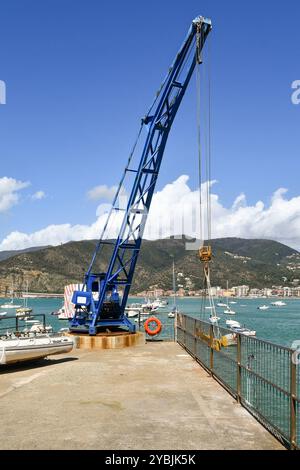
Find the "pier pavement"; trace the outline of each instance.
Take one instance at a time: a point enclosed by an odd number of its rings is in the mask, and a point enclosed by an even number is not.
[[[67,355],[50,357],[35,364],[25,364],[17,366],[0,366],[0,449],[92,449],[125,450],[152,449],[162,450],[173,449],[179,450],[224,449],[282,449],[281,445],[213,379],[176,343],[159,342],[118,350],[105,350],[90,352],[75,350]]]

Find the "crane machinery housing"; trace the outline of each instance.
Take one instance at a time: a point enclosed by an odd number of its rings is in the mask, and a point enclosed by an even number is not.
[[[212,27],[210,20],[200,16],[193,20],[187,36],[174,61],[151,107],[146,115],[142,120],[139,136],[142,130],[146,129],[146,135],[137,166],[131,168],[132,156],[136,149],[135,145],[129,159],[105,224],[88,269],[85,275],[82,289],[73,293],[72,302],[75,306],[75,313],[69,324],[70,331],[96,335],[100,329],[113,328],[120,328],[135,332],[135,326],[130,322],[125,313],[125,309],[133,279],[135,268],[141,248],[144,230],[170,129],[187,88],[196,65],[202,63],[202,50],[208,35]],[[130,173],[134,176],[127,203],[125,208],[120,208],[119,199],[125,177]],[[115,213],[122,214],[121,223],[116,239],[109,239],[108,227]],[[110,257],[105,269],[100,272],[95,272],[96,260],[104,250],[110,248]]]

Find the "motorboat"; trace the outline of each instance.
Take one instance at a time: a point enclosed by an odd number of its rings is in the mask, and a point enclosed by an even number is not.
[[[26,315],[30,315],[28,314],[32,313],[32,308],[28,307],[22,307],[17,309],[16,310],[16,316],[18,317],[22,317]]]
[[[213,324],[218,324],[218,322],[220,319],[219,317],[215,316],[210,316],[209,319],[210,323]]]
[[[222,303],[220,303],[215,304],[219,307],[227,307],[227,304],[220,302]]]
[[[157,303],[149,301],[151,300],[149,298],[146,303],[142,304],[141,308],[142,308],[143,312],[144,311],[156,312],[157,311],[159,307],[158,307]]]
[[[23,305],[18,305],[13,303],[13,299],[12,298],[10,302],[6,304],[2,304],[0,307],[0,308],[11,309],[15,309],[23,307],[21,306]]]
[[[237,302],[235,301],[231,301],[228,303],[233,304],[237,304]]]
[[[126,314],[128,318],[132,318],[137,317],[140,313],[140,311],[138,310],[129,310],[125,309],[127,310]]]
[[[2,365],[25,361],[34,360],[46,357],[50,355],[53,355],[71,352],[75,344],[74,343],[73,339],[59,334],[50,335],[46,333],[38,334],[32,332],[27,334],[25,333],[21,336],[17,336],[12,333],[0,338],[0,364]]]
[[[234,320],[226,320],[226,325],[230,327],[233,326],[239,327],[241,326],[239,322]]]
[[[159,299],[161,298],[156,298],[153,302],[152,304],[154,308],[161,309],[163,309],[167,307],[168,303],[167,301],[163,300]]]
[[[0,318],[3,317],[5,317],[7,314],[6,310],[5,312],[0,312]]]
[[[135,311],[133,310],[139,311],[143,309],[141,308],[143,308],[141,303],[130,303],[132,304],[128,304],[125,308],[125,311]]]
[[[228,307],[225,311],[224,309],[224,314],[233,315],[234,315],[237,313],[234,311],[228,306]]]
[[[281,306],[285,306],[286,304],[285,302],[281,301],[276,301],[271,303],[272,306],[276,306],[280,307]]]
[[[53,326],[44,324],[40,321],[29,317],[24,319],[26,326],[23,330],[23,333],[36,333],[34,334],[41,333],[52,333],[53,331]],[[30,328],[27,327],[30,326]]]
[[[235,333],[244,334],[242,335],[248,336],[252,336],[252,337],[256,336],[256,331],[241,327],[233,326],[232,325],[230,329]]]
[[[270,307],[266,305],[261,305],[263,306],[258,306],[257,309],[262,310],[268,310]]]

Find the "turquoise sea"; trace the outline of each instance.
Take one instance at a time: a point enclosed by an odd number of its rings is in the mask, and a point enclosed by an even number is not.
[[[300,299],[283,299],[287,306],[277,307],[269,305],[275,300],[265,299],[236,299],[236,304],[230,305],[237,313],[233,316],[228,316],[223,313],[224,308],[216,307],[216,310],[220,319],[220,326],[225,326],[226,319],[234,319],[249,328],[256,330],[257,334],[257,338],[268,340],[274,343],[290,347],[293,341],[300,340]],[[28,306],[32,307],[35,314],[46,314],[46,320],[47,324],[51,324],[56,331],[62,328],[68,327],[68,322],[57,319],[51,312],[59,309],[62,304],[62,298],[37,298],[39,299],[28,299]],[[178,298],[177,303],[179,310],[183,313],[187,313],[196,318],[208,320],[210,311],[201,309],[202,300],[198,298]],[[173,320],[168,318],[167,314],[170,310],[173,303],[173,299],[169,298],[169,307],[154,314],[162,321],[164,327],[165,337],[172,337],[172,330]],[[257,307],[264,304],[270,306],[270,309],[265,311],[258,310]],[[129,303],[144,302],[144,298],[131,298]],[[2,319],[0,322],[0,327],[5,327],[7,322]],[[6,303],[5,299],[1,299],[0,303]],[[16,299],[15,302],[22,303]]]

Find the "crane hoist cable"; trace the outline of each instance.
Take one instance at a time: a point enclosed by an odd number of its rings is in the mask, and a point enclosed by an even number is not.
[[[206,132],[206,142],[204,155],[203,159],[202,152],[201,123],[201,86],[200,65],[202,62],[201,54],[197,53],[196,80],[197,110],[197,140],[199,191],[199,223],[200,239],[201,245],[199,251],[199,255],[204,275],[204,296],[208,295],[208,299],[210,312],[210,316],[214,321],[212,322],[214,335],[215,338],[220,338],[220,334],[214,301],[212,294],[210,275],[210,264],[212,257],[212,249],[209,243],[211,239],[212,216],[211,207],[211,116],[211,84],[210,43],[208,49],[208,123],[204,128]],[[196,36],[196,49],[201,51],[201,36],[198,32]],[[205,191],[203,191],[203,173],[205,173],[206,180]],[[205,302],[202,302],[201,309],[201,313],[204,317],[204,308]],[[204,219],[206,219],[206,232],[204,229]],[[205,244],[205,238],[207,234],[207,244]]]

